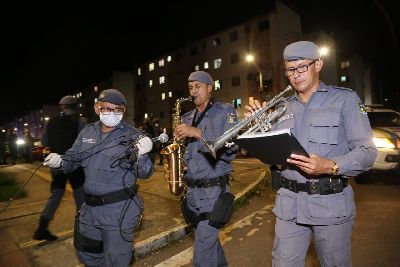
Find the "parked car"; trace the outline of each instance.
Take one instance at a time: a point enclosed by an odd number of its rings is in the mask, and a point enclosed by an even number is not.
[[[33,159],[36,160],[42,161],[43,159],[43,152],[45,148],[42,144],[40,140],[41,139],[35,139],[33,140],[32,155]]]
[[[367,106],[366,108],[373,132],[373,139],[378,151],[377,156],[371,171],[368,172],[356,177],[356,182],[365,182],[365,176],[374,172],[399,172],[400,168],[400,113],[393,110],[377,106]]]

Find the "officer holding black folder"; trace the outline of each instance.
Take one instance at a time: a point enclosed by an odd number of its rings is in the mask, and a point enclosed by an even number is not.
[[[295,90],[295,94],[287,98],[287,110],[274,125],[274,129],[282,129],[289,128],[308,153],[309,157],[293,154],[287,159],[287,163],[279,169],[275,166],[271,166],[274,187],[277,191],[276,203],[273,211],[276,215],[275,236],[272,254],[273,266],[303,266],[310,241],[313,236],[321,266],[351,266],[351,235],[355,214],[354,192],[348,182],[349,178],[369,169],[373,164],[377,152],[372,140],[372,132],[365,108],[357,94],[350,89],[330,86],[320,81],[319,76],[323,63],[318,45],[308,41],[299,41],[287,45],[283,52],[285,73],[290,83]],[[249,113],[260,107],[260,103],[255,101],[246,106]],[[271,150],[264,153],[273,153]]]

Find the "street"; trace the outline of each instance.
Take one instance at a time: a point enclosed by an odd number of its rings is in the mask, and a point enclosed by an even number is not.
[[[352,237],[352,252],[353,266],[357,267],[394,266],[400,266],[400,256],[398,252],[400,248],[400,231],[399,227],[400,211],[400,182],[399,177],[387,175],[374,175],[367,184],[355,184],[352,180],[351,184],[355,192],[357,215]],[[274,194],[268,185],[263,188],[244,206],[235,212],[229,226],[223,229],[220,236],[230,266],[271,266],[271,251],[274,234],[274,224],[275,218],[271,211],[274,201]],[[191,266],[191,260],[193,249],[194,235],[192,234],[182,240],[171,245],[158,252],[137,261],[133,266]],[[306,260],[306,267],[319,266],[315,250],[311,244]]]

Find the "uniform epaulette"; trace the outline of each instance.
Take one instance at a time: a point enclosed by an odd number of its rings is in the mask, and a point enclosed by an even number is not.
[[[346,90],[352,92],[353,92],[353,90],[349,88],[336,86],[331,86],[336,89]]]
[[[224,109],[228,109],[233,107],[233,105],[229,103],[219,102],[215,102],[214,105],[218,108]]]
[[[291,95],[287,97],[286,96],[286,101],[292,101],[297,98],[296,97],[296,96],[297,95],[293,94]]]
[[[185,117],[190,115],[193,111],[193,110],[190,111],[182,115],[182,117]]]

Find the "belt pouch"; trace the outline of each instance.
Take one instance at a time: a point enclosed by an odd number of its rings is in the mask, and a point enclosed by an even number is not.
[[[215,204],[211,213],[209,221],[209,225],[214,227],[218,229],[224,226],[230,219],[232,215],[234,207],[233,203],[234,201],[234,195],[229,192],[225,192],[220,195]]]
[[[181,211],[185,220],[186,224],[190,225],[196,229],[199,222],[198,217],[196,214],[196,213],[189,209],[185,196],[181,201]]]
[[[79,230],[79,215],[80,213],[78,212],[75,217],[74,232],[74,237],[73,244],[75,248],[77,251],[86,252],[97,254],[99,254],[103,252],[103,241],[99,240],[95,240],[87,237],[81,234]]]

